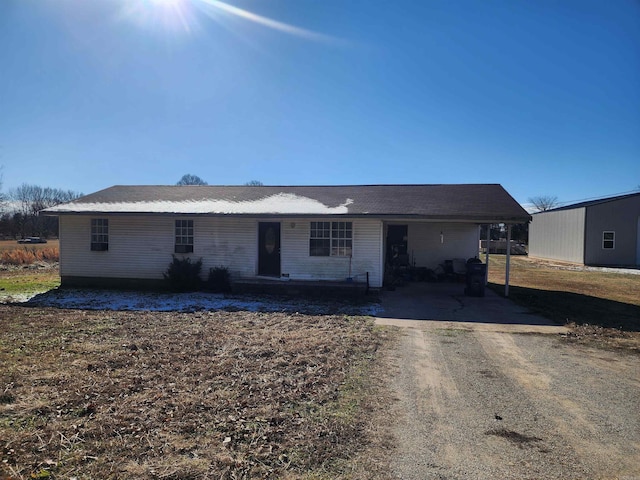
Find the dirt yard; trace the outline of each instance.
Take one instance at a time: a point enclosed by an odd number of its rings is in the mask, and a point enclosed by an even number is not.
[[[393,320],[396,311],[382,295],[387,317],[376,321],[402,327],[379,326],[341,306],[266,303],[252,299],[193,299],[184,312],[147,311],[151,301],[159,310],[186,304],[183,298],[124,296],[54,290],[32,297],[57,285],[57,270],[36,265],[0,270],[0,297],[13,302],[22,295],[32,303],[0,305],[0,480],[112,478],[221,479],[272,478],[316,480],[355,479],[640,479],[640,371],[637,282],[640,278],[570,270],[523,260],[515,261],[512,277],[520,305],[500,306],[505,300],[490,292],[486,298],[464,298],[460,285],[435,285],[444,291],[412,309],[411,316]],[[536,313],[576,317],[570,327],[552,326]],[[499,283],[499,262],[494,257],[492,282]],[[443,315],[444,321],[431,321],[423,315]],[[628,329],[610,328],[621,320]]]
[[[404,329],[400,344],[390,359],[392,384],[398,399],[390,413],[395,421],[393,429],[396,447],[391,465],[394,478],[406,480],[445,479],[606,479],[639,480],[640,473],[640,357],[568,343],[558,334],[522,333],[522,325],[500,325],[493,329],[487,324],[461,324],[411,320],[411,327]]]
[[[376,449],[376,428],[369,414],[379,408],[373,363],[386,334],[365,317],[307,315],[291,313],[230,312],[226,311],[185,313],[66,310],[0,305],[0,458],[0,479],[139,478],[196,479],[287,478],[366,478],[384,470],[384,458],[361,456],[364,449]]]

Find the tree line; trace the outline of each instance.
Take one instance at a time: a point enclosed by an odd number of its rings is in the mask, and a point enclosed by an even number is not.
[[[6,193],[2,193],[2,178],[0,174],[0,238],[9,239],[15,239],[36,236],[46,238],[58,236],[58,217],[39,215],[41,210],[74,200],[82,196],[82,193],[70,190],[66,190],[25,183],[14,189],[10,190]],[[185,174],[175,185],[207,185],[206,181],[196,175]],[[254,179],[244,184],[250,186],[262,186],[262,182]]]
[[[58,218],[41,215],[38,213],[44,209],[79,198],[83,194],[70,190],[66,190],[25,183],[5,194],[0,194],[0,236],[7,239],[25,238],[30,236],[53,237],[58,236]]]

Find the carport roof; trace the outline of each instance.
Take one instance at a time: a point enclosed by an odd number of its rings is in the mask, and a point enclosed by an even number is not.
[[[268,216],[370,216],[388,218],[411,218],[427,220],[471,221],[481,223],[521,223],[529,221],[531,217],[500,184],[435,184],[431,185],[355,185],[333,186],[114,186],[80,198],[71,202],[46,209],[43,213],[49,215],[84,214],[173,214]]]

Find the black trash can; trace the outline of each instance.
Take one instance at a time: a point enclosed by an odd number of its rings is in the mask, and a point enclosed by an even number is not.
[[[466,268],[466,287],[463,293],[468,296],[485,297],[486,264],[480,263],[467,263]]]

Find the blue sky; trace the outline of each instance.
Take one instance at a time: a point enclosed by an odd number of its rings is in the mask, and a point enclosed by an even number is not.
[[[173,184],[185,173],[197,174],[212,184],[242,184],[253,179],[269,184],[501,183],[522,204],[535,195],[554,195],[564,202],[632,191],[640,187],[640,2],[633,0],[504,0],[500,1],[402,0],[159,0],[4,0],[0,2],[0,160],[4,192],[25,182],[89,193],[116,184]]]

